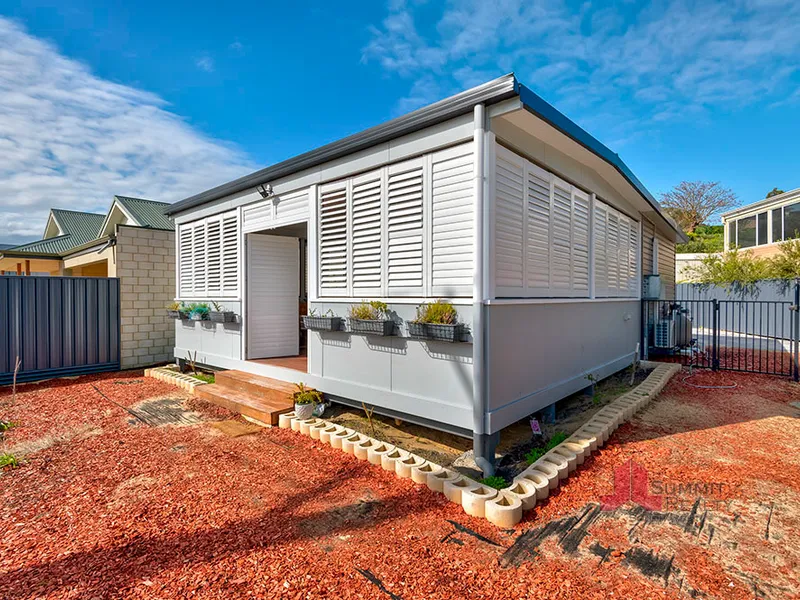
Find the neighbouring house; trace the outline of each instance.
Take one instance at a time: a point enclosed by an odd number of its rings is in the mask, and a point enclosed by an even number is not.
[[[736,247],[750,250],[757,257],[771,257],[779,252],[778,246],[782,241],[800,238],[800,188],[754,202],[723,214],[721,219],[725,229],[725,251]]]
[[[473,438],[477,463],[488,473],[493,470],[494,450],[503,428],[631,364],[641,336],[642,274],[661,273],[663,298],[674,298],[675,244],[686,237],[617,155],[523,85],[510,74],[406,115],[173,204],[166,211],[177,225],[177,299],[189,302],[217,302],[240,316],[232,323],[177,320],[175,357],[182,361],[195,352],[197,363],[287,382],[304,382],[343,404],[374,406],[377,412]],[[363,300],[385,300],[396,325],[389,336],[355,334],[349,330],[327,332],[301,331],[300,317],[307,309],[346,317],[349,308]],[[454,303],[468,332],[458,343],[412,339],[407,326],[419,304],[443,297]],[[237,392],[217,391],[222,400],[235,401]]]
[[[41,240],[0,250],[0,275],[29,275],[101,278],[118,277],[120,282],[119,356],[121,368],[141,367],[171,360],[174,346],[174,327],[166,315],[165,306],[173,300],[175,284],[175,255],[174,224],[163,212],[170,204],[137,198],[115,196],[108,211],[104,214],[58,209],[51,209]]]

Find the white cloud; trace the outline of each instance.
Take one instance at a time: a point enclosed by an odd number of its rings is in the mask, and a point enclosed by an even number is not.
[[[417,106],[422,98],[434,100],[512,70],[525,83],[583,124],[601,112],[614,121],[628,123],[631,131],[622,132],[617,125],[601,124],[598,134],[625,140],[634,138],[637,129],[646,130],[665,121],[687,122],[701,117],[712,107],[738,108],[757,103],[766,105],[788,99],[797,87],[800,70],[800,4],[794,0],[664,0],[647,4],[621,3],[614,5],[586,2],[578,7],[561,0],[446,0],[436,12],[431,6],[393,1],[382,24],[371,27],[371,38],[361,57],[366,62],[375,61],[389,73],[410,80],[410,94],[397,107]],[[421,88],[429,91],[427,96],[419,93]]]
[[[0,214],[0,242],[21,242],[40,237],[49,208],[58,207],[100,212],[107,210],[114,193],[170,202],[178,200],[251,171],[256,167],[247,156],[234,146],[213,139],[195,130],[183,119],[168,111],[164,100],[152,93],[98,78],[84,65],[61,55],[54,46],[28,34],[15,22],[0,17]]]
[[[212,58],[208,56],[204,56],[196,60],[196,66],[201,70],[210,73],[214,71],[215,66],[214,62]]]

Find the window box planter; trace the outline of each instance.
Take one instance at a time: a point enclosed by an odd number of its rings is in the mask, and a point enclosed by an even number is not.
[[[463,324],[447,324],[425,323],[410,321],[408,323],[409,334],[412,338],[441,341],[454,343],[460,341],[463,331]]]
[[[304,325],[307,330],[320,331],[338,331],[342,329],[343,318],[335,316],[314,316],[306,315],[302,317]]]
[[[209,317],[212,322],[223,323],[230,323],[235,322],[236,314],[232,311],[209,311]]]
[[[183,311],[167,309],[167,313],[169,317],[169,318],[176,319],[185,319],[187,318],[187,314]]]
[[[386,320],[372,320],[356,319],[352,317],[348,319],[351,333],[386,337],[394,335],[394,321],[390,319]]]

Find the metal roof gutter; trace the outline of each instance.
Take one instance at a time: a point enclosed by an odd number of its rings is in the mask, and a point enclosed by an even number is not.
[[[604,160],[617,170],[622,176],[666,222],[678,235],[681,241],[688,242],[688,237],[673,220],[665,213],[658,202],[627,166],[618,155],[527,87],[515,80],[515,92],[520,98],[523,105],[527,110],[543,120],[562,133]]]
[[[331,143],[178,202],[166,208],[163,214],[172,215],[232,194],[238,193],[312,167],[331,161],[463,115],[472,113],[476,104],[495,104],[516,95],[516,77],[512,74],[508,74],[487,83],[363,131]]]

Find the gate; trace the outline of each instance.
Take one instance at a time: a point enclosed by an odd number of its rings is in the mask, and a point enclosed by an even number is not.
[[[55,377],[118,370],[120,366],[120,323],[119,280],[115,278],[0,276],[0,385],[12,383],[17,357],[21,361],[16,381],[31,381]]]
[[[648,356],[659,356],[678,361],[685,366],[787,376],[799,381],[798,350],[800,339],[800,319],[797,308],[800,304],[800,284],[794,284],[790,300],[688,299],[669,301],[642,301],[643,345]]]

